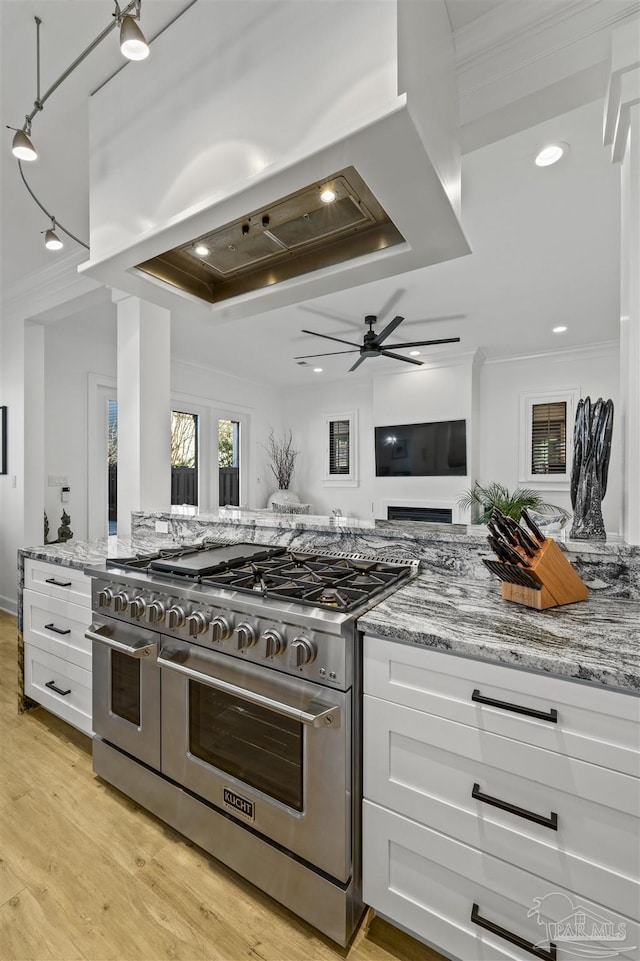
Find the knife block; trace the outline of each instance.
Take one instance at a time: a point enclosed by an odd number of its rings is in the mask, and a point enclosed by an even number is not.
[[[503,599],[541,610],[585,600],[588,596],[589,590],[553,538],[547,538],[540,546],[536,556],[528,559],[530,566],[527,570],[541,582],[542,586],[540,590],[502,581],[502,595]]]

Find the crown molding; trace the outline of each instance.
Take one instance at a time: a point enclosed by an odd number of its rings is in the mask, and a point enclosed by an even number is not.
[[[497,364],[509,364],[515,362],[535,360],[542,360],[560,357],[565,360],[576,359],[591,355],[596,355],[600,357],[608,355],[615,356],[619,355],[620,345],[618,341],[607,341],[583,346],[561,348],[554,350],[536,352],[525,354],[486,358],[484,362],[485,366]]]
[[[72,300],[104,285],[86,276],[78,275],[78,266],[87,257],[82,251],[73,251],[59,258],[50,265],[8,287],[2,298],[2,311],[11,314],[21,314],[25,318],[32,318],[45,311],[67,301]]]
[[[550,13],[540,16],[538,4],[503,4],[455,34],[457,72],[461,97],[513,74],[552,55],[563,51],[603,32],[608,32],[617,25],[640,15],[640,0],[632,0],[613,9],[601,0],[569,0]],[[582,53],[583,59],[582,67],[592,65],[594,53],[590,50]]]

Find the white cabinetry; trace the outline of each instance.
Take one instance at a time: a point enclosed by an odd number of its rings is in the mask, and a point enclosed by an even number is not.
[[[82,571],[27,558],[25,562],[25,589],[23,595],[24,679],[25,694],[52,712],[89,735],[92,733],[91,712],[91,643],[85,639],[85,632],[91,621],[91,604],[90,581]]]
[[[588,948],[594,957],[639,957],[640,934],[637,923],[640,900],[640,699],[632,695],[366,636],[364,643],[364,734],[363,899],[381,914],[445,953],[462,959],[554,957],[548,943],[556,937],[557,958],[575,958],[576,947]],[[571,924],[583,924],[583,940],[571,940]],[[555,924],[565,920],[564,934]]]

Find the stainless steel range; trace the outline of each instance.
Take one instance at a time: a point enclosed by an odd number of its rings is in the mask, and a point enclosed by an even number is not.
[[[342,945],[348,944],[362,913],[360,873],[361,739],[361,652],[356,618],[407,580],[416,571],[416,562],[380,561],[241,544],[197,546],[109,561],[104,568],[91,569],[94,621],[86,635],[93,641],[93,771]]]

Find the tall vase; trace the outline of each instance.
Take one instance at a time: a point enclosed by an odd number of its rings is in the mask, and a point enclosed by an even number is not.
[[[601,503],[606,493],[613,424],[613,404],[611,400],[604,401],[601,397],[592,405],[589,396],[578,402],[574,430],[574,457],[571,479],[571,501],[574,512],[573,525],[569,535],[570,539],[583,539],[606,540],[606,536],[601,507]]]
[[[274,508],[274,505],[283,504],[296,504],[300,503],[300,498],[295,492],[288,489],[279,489],[270,495],[267,502],[267,508]]]

